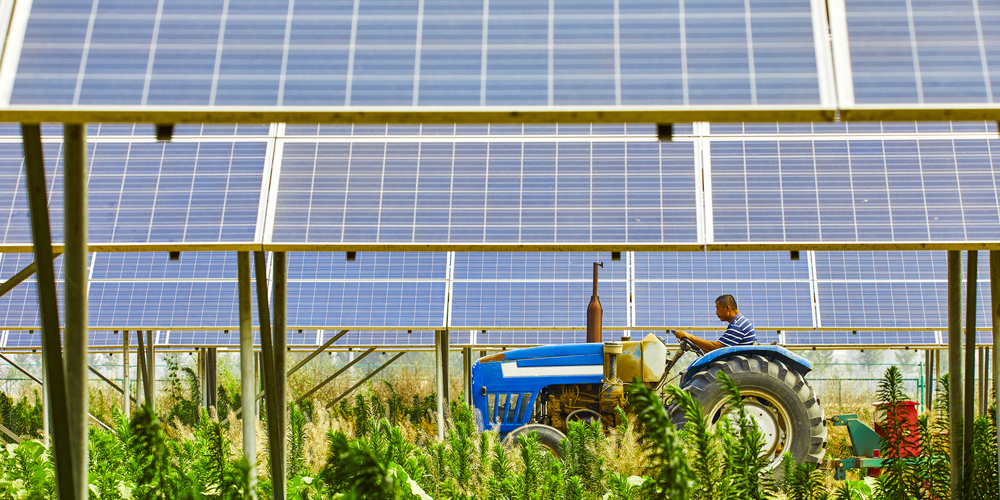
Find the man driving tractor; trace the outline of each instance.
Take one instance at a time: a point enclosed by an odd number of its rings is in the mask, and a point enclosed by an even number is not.
[[[738,311],[735,298],[729,294],[724,294],[715,299],[716,314],[721,321],[728,322],[728,328],[720,338],[716,341],[702,339],[687,332],[678,330],[673,332],[679,340],[686,339],[706,353],[716,349],[728,346],[754,344],[756,340],[756,334],[752,323]]]

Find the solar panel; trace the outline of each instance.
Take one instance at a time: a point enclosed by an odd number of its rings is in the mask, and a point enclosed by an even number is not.
[[[837,241],[842,242],[882,241],[905,242],[954,241],[992,241],[1000,225],[1000,204],[996,195],[998,183],[992,152],[1000,143],[995,140],[949,140],[743,141],[714,141],[711,146],[714,232],[715,242]]]
[[[287,299],[288,304],[287,323],[290,327],[318,327],[347,328],[351,327],[414,328],[445,328],[445,282],[380,282],[348,281],[344,282],[292,282],[288,284]]]
[[[854,330],[866,328],[933,328],[947,330],[947,260],[944,252],[816,252],[817,299],[823,327],[841,327]],[[988,327],[993,323],[989,313],[990,288],[988,258],[981,251],[977,274],[977,327]],[[962,263],[963,281],[967,264]]]
[[[534,243],[539,244],[609,242],[691,243],[698,240],[693,147],[691,143],[612,142],[606,143],[530,143],[526,142],[438,143],[414,142],[362,143],[295,143],[285,143],[273,227],[269,228],[270,242],[332,244],[355,243]]]
[[[89,243],[214,242],[254,242],[267,144],[262,142],[121,142],[97,142],[90,145],[88,192],[89,219],[88,217]],[[20,143],[0,143],[0,208],[0,220],[4,221],[1,244],[30,244],[31,239],[21,147]],[[45,143],[45,151],[52,239],[56,243],[62,242],[62,159],[61,144]]]
[[[811,1],[799,0],[710,3],[651,3],[641,0],[494,2],[484,6],[438,0],[360,1],[355,4],[301,1],[286,5],[236,1],[188,2],[177,0],[139,5],[40,0],[32,6],[11,101],[17,104],[378,105],[428,106],[565,105],[819,104],[821,100]]]
[[[995,34],[1000,12],[996,5],[971,0],[944,2],[871,2],[848,0],[845,4],[850,59],[853,76],[854,99],[858,103],[993,103],[998,83],[995,75],[999,45]]]

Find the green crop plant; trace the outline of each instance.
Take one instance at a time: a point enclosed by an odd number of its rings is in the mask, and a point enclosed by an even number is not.
[[[33,402],[26,397],[22,398],[16,402],[5,393],[0,392],[0,423],[16,435],[31,437],[39,436],[42,426],[42,408],[41,397],[37,388],[33,393]],[[0,432],[0,444],[11,439],[5,434]]]
[[[880,448],[883,464],[876,486],[876,495],[886,500],[907,500],[912,496],[918,496],[920,487],[913,475],[913,457],[906,451],[919,445],[917,433],[911,433],[901,413],[905,408],[902,403],[908,399],[902,391],[903,375],[894,365],[887,369],[883,378],[879,383],[876,395],[877,400],[881,402],[884,412],[882,419],[878,423],[883,430]]]
[[[679,440],[673,424],[664,410],[661,400],[657,394],[640,383],[634,383],[629,386],[628,392],[631,403],[636,411],[636,415],[643,438],[642,449],[646,455],[646,466],[642,472],[650,478],[642,485],[642,497],[647,498],[661,498],[671,500],[687,500],[694,485],[690,484],[691,472],[689,461]],[[675,391],[671,385],[672,393],[683,393],[679,389]]]
[[[306,419],[303,413],[295,403],[290,403],[290,408],[288,421],[287,454],[287,475],[289,479],[293,478],[300,475],[304,472],[305,462],[304,448],[305,444],[305,427]]]

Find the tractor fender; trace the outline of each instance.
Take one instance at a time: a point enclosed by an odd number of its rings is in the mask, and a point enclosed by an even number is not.
[[[707,367],[713,362],[733,354],[748,356],[753,355],[759,355],[780,361],[803,376],[812,370],[810,361],[781,346],[775,345],[746,345],[744,346],[729,346],[713,350],[697,359],[686,368],[681,377],[680,387],[686,387],[693,376],[703,368]]]

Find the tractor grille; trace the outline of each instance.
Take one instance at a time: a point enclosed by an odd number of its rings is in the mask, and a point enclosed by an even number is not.
[[[513,423],[521,423],[525,422],[526,418],[530,418],[531,413],[528,409],[532,403],[532,393],[492,393],[487,393],[488,410],[489,414],[488,419],[490,424]]]

